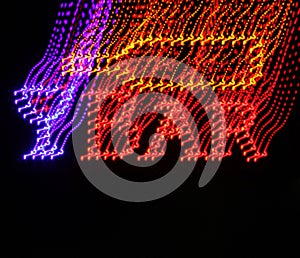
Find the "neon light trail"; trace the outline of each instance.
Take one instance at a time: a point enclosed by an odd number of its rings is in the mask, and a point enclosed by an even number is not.
[[[147,111],[147,106],[140,106],[148,113],[134,121],[130,131],[130,146],[120,145],[121,140],[117,138],[114,145],[110,135],[110,126],[113,122],[115,127],[122,129],[130,119],[127,115],[133,104],[130,99],[142,93],[159,92],[172,96],[185,105],[190,111],[199,127],[200,146],[188,148],[184,159],[206,158],[211,139],[209,123],[202,108],[189,93],[199,87],[211,87],[217,95],[225,112],[227,141],[225,156],[231,156],[233,145],[238,144],[247,161],[254,161],[266,156],[272,139],[286,123],[294,105],[299,91],[299,45],[299,18],[300,10],[298,1],[231,1],[207,0],[203,1],[157,0],[87,1],[80,0],[76,2],[62,3],[45,56],[31,71],[22,89],[15,92],[16,102],[24,119],[37,126],[37,134],[34,147],[24,158],[53,158],[63,154],[65,145],[72,132],[72,122],[77,120],[79,127],[82,119],[74,109],[74,105],[86,87],[91,78],[97,77],[111,66],[126,59],[148,56],[155,56],[171,58],[193,67],[205,78],[208,83],[191,81],[188,85],[173,84],[173,78],[178,75],[175,66],[173,75],[168,82],[153,78],[132,76],[132,80],[123,83],[117,92],[109,92],[113,80],[102,81],[103,92],[85,92],[82,96],[92,98],[87,112],[98,112],[96,125],[89,130],[90,145],[83,159],[125,157],[139,147],[141,139],[148,126],[158,118],[156,112],[164,106],[168,109],[168,116],[160,120],[157,130],[163,137],[155,137],[140,158],[154,160],[163,157],[166,142],[164,139],[180,138],[182,146],[187,141],[196,141],[189,138],[189,123],[178,109],[165,101],[163,96],[152,112]],[[123,119],[115,120],[113,115],[122,107]],[[175,122],[185,128],[180,134]],[[121,77],[127,70],[114,71]],[[164,68],[158,63],[156,67],[163,72]],[[215,157],[224,155],[215,150]],[[104,104],[98,101],[104,99]]]

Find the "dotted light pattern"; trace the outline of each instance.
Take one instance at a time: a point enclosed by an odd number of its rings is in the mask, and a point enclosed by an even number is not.
[[[15,103],[20,106],[18,111],[23,114],[23,119],[29,119],[30,124],[34,123],[38,125],[36,143],[32,151],[23,158],[32,157],[34,160],[37,156],[43,158],[49,156],[53,158],[64,153],[64,147],[68,138],[72,132],[72,110],[76,97],[88,83],[89,79],[87,75],[78,76],[74,75],[62,76],[62,60],[81,47],[83,54],[87,54],[84,50],[89,50],[91,44],[100,44],[107,25],[112,7],[112,2],[108,0],[97,1],[93,0],[87,1],[79,0],[75,2],[61,3],[60,8],[51,39],[45,54],[41,61],[33,68],[29,74],[24,86],[21,90],[15,92],[16,99]]]
[[[199,131],[200,147],[187,149],[185,158],[189,159],[206,158],[211,138],[209,124],[201,107],[188,93],[190,88],[197,91],[197,87],[211,87],[217,94],[226,116],[227,128],[227,143],[225,156],[232,156],[232,147],[237,143],[248,161],[265,157],[272,138],[286,123],[295,101],[299,86],[298,78],[299,55],[299,2],[290,0],[264,1],[183,1],[155,0],[151,1],[135,0],[125,0],[112,2],[104,1],[85,3],[79,2],[72,8],[75,17],[69,34],[54,35],[45,57],[31,72],[22,90],[15,93],[23,95],[16,102],[25,104],[18,110],[24,114],[24,118],[29,117],[39,125],[37,142],[35,148],[28,156],[53,157],[62,154],[65,142],[72,131],[70,127],[72,120],[77,118],[79,126],[81,119],[75,115],[68,119],[76,96],[85,86],[89,78],[102,74],[111,66],[123,60],[144,56],[161,56],[175,59],[196,69],[209,83],[205,86],[203,81],[198,82],[192,81],[189,85],[173,84],[174,77],[167,81],[132,76],[131,80],[123,83],[118,92],[109,92],[112,81],[103,81],[103,92],[89,92],[84,95],[92,99],[88,112],[99,112],[96,125],[89,130],[92,135],[90,139],[91,143],[84,158],[112,157],[113,159],[131,154],[133,150],[139,147],[139,142],[148,125],[156,119],[156,115],[152,113],[138,119],[130,132],[130,146],[114,146],[118,153],[113,148],[109,135],[112,122],[121,129],[126,123],[126,108],[121,121],[114,121],[113,115],[122,105],[130,108],[126,101],[140,93],[149,92],[160,92],[174,96],[185,104],[193,114],[197,125],[202,125]],[[180,137],[183,146],[186,138],[189,142],[189,125],[185,118],[180,116],[180,111],[164,101],[162,96],[161,105],[170,105],[168,114],[165,120],[161,120],[157,131],[167,138]],[[154,136],[149,149],[139,158],[154,159],[162,156],[165,142],[162,137]],[[178,129],[170,119],[186,126],[186,130],[179,133]],[[64,38],[67,43],[61,51],[58,41]],[[121,76],[128,70],[119,70],[115,76]],[[106,99],[105,104],[99,103],[98,99]],[[74,22],[82,25],[75,29]],[[157,69],[166,69],[157,64]],[[215,156],[222,155],[215,150]],[[64,17],[60,25],[63,29]],[[84,6],[88,12],[78,6]],[[174,67],[174,76],[178,76]],[[160,105],[154,108],[159,111]],[[63,4],[62,9],[68,7]]]

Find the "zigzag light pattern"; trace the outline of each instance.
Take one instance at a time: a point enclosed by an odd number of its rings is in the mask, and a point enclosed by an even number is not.
[[[72,116],[72,106],[91,78],[98,76],[111,66],[123,60],[145,56],[159,56],[171,58],[187,64],[203,75],[218,96],[226,115],[227,129],[227,143],[225,156],[231,156],[234,144],[238,144],[247,161],[256,160],[267,155],[271,140],[286,123],[295,102],[299,89],[299,78],[295,74],[299,73],[299,2],[290,0],[286,1],[280,0],[271,2],[266,0],[236,1],[205,1],[161,0],[147,1],[143,0],[103,1],[80,1],[61,5],[61,10],[50,43],[44,58],[32,70],[23,88],[15,93],[20,112],[32,123],[36,123],[38,127],[36,144],[31,152],[24,157],[53,157],[63,154],[64,145],[72,132],[71,124],[75,118],[80,126],[81,117]],[[201,106],[193,102],[185,91],[190,88],[203,87],[203,82],[193,82],[189,85],[175,85],[171,80],[167,82],[146,78],[137,78],[133,76],[131,81],[125,82],[117,92],[109,92],[111,81],[103,81],[103,91],[94,93],[89,112],[100,112],[96,127],[91,128],[93,142],[83,158],[110,158],[123,157],[132,153],[128,146],[114,146],[122,151],[116,155],[109,137],[109,125],[113,122],[119,127],[124,126],[124,119],[114,121],[112,115],[133,96],[145,92],[161,92],[172,95],[186,103],[194,114],[195,121],[201,126],[199,133],[201,141],[199,149],[191,149],[187,151],[186,159],[207,158],[207,152],[210,142],[209,125],[201,111]],[[188,140],[189,126],[176,108],[170,106],[169,116],[185,126],[185,134],[179,135],[178,130],[167,117],[156,130],[167,138],[179,137]],[[149,114],[136,121],[131,133],[131,147],[137,148],[140,140],[148,125],[157,118],[154,114]],[[162,156],[165,142],[162,138],[157,138],[151,145],[151,152],[147,151],[140,157],[146,159],[155,159]],[[106,99],[106,106],[96,102],[98,99]],[[121,76],[125,71],[117,71],[116,76]]]

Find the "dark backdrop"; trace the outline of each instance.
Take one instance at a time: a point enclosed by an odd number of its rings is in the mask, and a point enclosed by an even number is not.
[[[245,162],[237,150],[232,157],[224,160],[217,174],[209,185],[202,189],[196,187],[199,175],[195,174],[179,189],[163,199],[148,203],[136,204],[123,202],[109,198],[93,187],[86,179],[80,170],[72,151],[71,142],[67,147],[66,155],[53,161],[22,161],[22,154],[32,145],[34,128],[28,125],[17,113],[13,100],[13,91],[20,88],[31,68],[40,60],[46,48],[59,6],[59,0],[37,0],[1,2],[1,50],[0,103],[1,127],[0,210],[0,257],[178,257],[270,257],[277,254],[283,257],[300,257],[299,239],[300,233],[299,217],[300,213],[300,167],[298,163],[300,159],[300,124],[299,120],[300,103],[297,104],[287,124],[272,141],[269,156],[254,164]]]

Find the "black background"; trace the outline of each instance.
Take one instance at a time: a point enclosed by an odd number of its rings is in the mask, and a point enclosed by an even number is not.
[[[137,204],[118,201],[106,196],[93,187],[85,178],[78,166],[70,142],[67,148],[66,155],[53,161],[22,161],[22,154],[26,152],[33,142],[34,128],[29,126],[18,114],[14,105],[13,92],[22,86],[30,69],[41,59],[47,46],[58,9],[60,0],[48,0],[36,1],[25,1],[1,3],[1,54],[0,101],[1,133],[0,204],[0,257],[168,257],[272,257],[275,253],[281,257],[300,257],[299,241],[300,237],[300,167],[298,163],[300,159],[300,105],[298,102],[287,124],[273,139],[268,157],[255,163],[246,163],[237,149],[233,156],[224,160],[217,174],[209,185],[202,189],[197,186],[199,176],[196,172],[185,182],[183,186],[165,198],[148,203]]]

